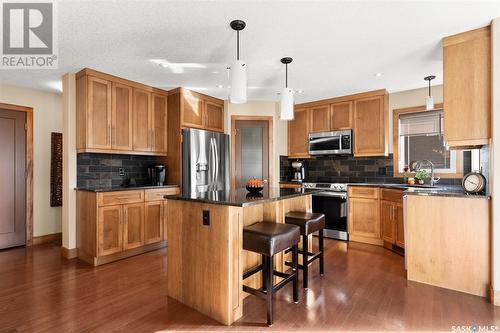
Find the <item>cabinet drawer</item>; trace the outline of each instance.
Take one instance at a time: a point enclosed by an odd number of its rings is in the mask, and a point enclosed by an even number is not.
[[[169,188],[151,189],[146,190],[145,193],[145,201],[154,201],[163,200],[165,195],[175,195],[179,193],[179,188],[177,187],[173,187]]]
[[[367,198],[378,199],[379,195],[379,188],[375,187],[350,186],[348,189],[348,193],[349,197]]]
[[[99,193],[98,198],[98,206],[106,206],[123,204],[136,203],[144,202],[144,190],[133,190],[129,191],[125,191],[107,192]]]
[[[382,188],[380,191],[380,197],[382,200],[386,200],[396,202],[401,202],[402,204],[403,195],[402,190],[394,189],[386,189]]]

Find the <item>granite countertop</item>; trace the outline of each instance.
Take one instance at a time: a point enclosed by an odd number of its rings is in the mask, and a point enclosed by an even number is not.
[[[88,188],[90,187],[84,188],[77,188],[75,189],[79,191],[98,192],[104,192],[125,191],[136,190],[153,189],[170,188],[174,187],[178,187],[178,185],[167,185],[157,186],[149,185],[146,185],[142,186],[130,186],[126,187],[120,186],[113,187],[97,188]]]
[[[261,193],[250,193],[244,188],[225,191],[212,191],[191,195],[187,194],[183,194],[175,196],[169,196],[168,199],[190,201],[241,207],[260,204],[302,196],[311,194],[319,190],[313,189],[306,189],[302,188],[290,189],[291,188],[285,189],[273,187],[265,188]]]

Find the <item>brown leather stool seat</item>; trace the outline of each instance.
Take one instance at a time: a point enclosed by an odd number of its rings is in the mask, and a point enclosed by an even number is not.
[[[243,228],[243,249],[261,254],[262,261],[261,264],[251,269],[243,274],[243,280],[258,272],[262,272],[261,279],[261,288],[257,289],[244,285],[242,286],[244,291],[266,299],[267,305],[267,321],[268,325],[272,325],[273,321],[273,295],[288,283],[293,281],[293,295],[294,303],[298,303],[298,245],[300,238],[300,227],[295,225],[270,222],[260,222]],[[291,273],[287,272],[281,272],[274,270],[274,255],[290,248],[292,252]],[[280,282],[274,284],[274,275],[283,278]]]
[[[270,222],[260,222],[244,228],[243,247],[246,250],[270,256],[283,251],[291,247],[300,241],[300,228],[285,224]]]
[[[300,227],[301,234],[305,234],[308,235],[315,232],[325,228],[325,218],[324,214],[319,213],[301,212],[289,212],[286,216],[286,224],[291,224],[296,225]]]
[[[286,214],[285,219],[285,224],[299,226],[302,238],[302,249],[299,249],[299,252],[302,256],[302,264],[297,267],[302,270],[303,276],[303,287],[308,289],[308,266],[317,259],[319,259],[320,276],[324,276],[324,238],[325,218],[324,214],[319,213],[303,212],[292,211]],[[318,232],[319,240],[319,252],[308,252],[309,244],[308,236],[314,232]],[[286,261],[286,265],[292,266],[292,263]]]

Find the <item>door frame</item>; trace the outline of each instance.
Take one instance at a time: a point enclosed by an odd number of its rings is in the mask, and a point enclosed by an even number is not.
[[[26,189],[26,214],[25,218],[26,228],[26,246],[30,246],[33,245],[33,108],[25,106],[16,105],[4,103],[0,103],[0,113],[2,110],[24,112],[26,113]]]
[[[274,166],[275,161],[272,159],[273,155],[273,116],[257,116],[235,115],[231,115],[231,156],[236,157],[236,121],[267,121],[268,123],[268,164],[268,185],[272,186],[274,178],[273,176]],[[236,179],[235,180],[236,172],[236,163],[232,161],[231,165],[230,184],[232,189],[236,188],[235,187]]]

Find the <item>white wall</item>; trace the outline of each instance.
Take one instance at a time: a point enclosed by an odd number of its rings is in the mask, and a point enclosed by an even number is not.
[[[273,116],[273,150],[272,159],[270,162],[273,166],[273,186],[277,187],[279,184],[279,155],[287,155],[287,122],[279,119],[279,103],[275,102],[261,101],[250,101],[244,104],[231,104],[226,101],[225,104],[225,126],[227,134],[231,134],[231,116],[234,115],[259,116]]]
[[[62,95],[14,86],[0,85],[0,102],[5,103],[33,107],[33,219],[34,237],[59,232],[61,232],[61,207],[50,207],[50,175],[51,141],[51,132],[62,132]]]
[[[424,86],[424,88],[395,92],[389,94],[389,108],[388,115],[387,119],[389,128],[389,152],[392,153],[393,151],[393,110],[403,108],[419,106],[425,105],[425,99],[428,94],[428,88]],[[432,86],[432,93],[434,100],[434,104],[443,102],[443,85]]]

